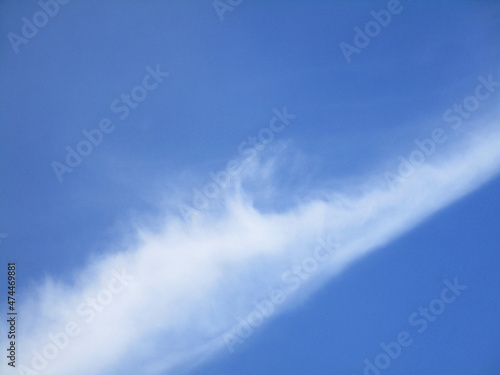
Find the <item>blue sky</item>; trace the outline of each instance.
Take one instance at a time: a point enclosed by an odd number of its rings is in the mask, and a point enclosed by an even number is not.
[[[39,374],[91,374],[166,373],[218,374],[225,372],[272,374],[364,374],[367,359],[373,363],[382,350],[380,344],[395,341],[401,332],[408,332],[413,340],[380,374],[498,374],[500,370],[500,286],[498,244],[500,147],[499,118],[500,7],[495,1],[377,1],[245,1],[222,2],[233,9],[219,16],[212,1],[72,1],[65,5],[48,1],[54,14],[25,44],[12,41],[22,37],[24,18],[35,23],[42,6],[34,1],[0,2],[1,188],[0,263],[17,262],[19,326],[17,365],[29,366],[35,349],[42,353],[49,337],[73,320],[83,329]],[[228,336],[272,290],[287,290],[281,275],[310,257],[320,238],[331,238],[338,246],[275,310],[252,334],[228,350]],[[420,334],[408,319],[422,307],[428,307],[455,278],[467,288]],[[123,268],[134,278],[88,325],[75,307],[103,291]],[[53,164],[66,165],[68,145],[74,151],[103,120],[111,122],[102,137],[70,172],[57,175]],[[365,47],[356,46],[355,33],[374,21],[373,12],[391,16]],[[117,100],[123,106],[123,94],[142,98],[132,102],[124,119],[111,109]],[[347,59],[340,46],[343,42],[359,49]],[[230,176],[230,183],[214,186],[213,175]],[[2,372],[16,374],[2,359]],[[228,162],[238,171],[228,174]],[[2,346],[7,338],[2,324]],[[218,189],[211,199],[210,186]]]

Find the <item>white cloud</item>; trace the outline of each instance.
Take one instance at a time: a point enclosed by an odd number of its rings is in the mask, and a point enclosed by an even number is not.
[[[241,181],[235,189],[229,189],[224,198],[227,208],[223,213],[204,213],[188,224],[174,216],[168,218],[162,226],[163,230],[152,233],[138,228],[140,240],[127,251],[99,259],[79,274],[75,285],[69,286],[53,281],[45,282],[32,302],[20,306],[24,330],[18,340],[18,363],[31,367],[32,349],[41,352],[49,342],[48,333],[62,332],[68,322],[74,321],[82,331],[52,360],[42,374],[109,374],[115,371],[122,374],[153,373],[186,365],[210,357],[225,346],[221,335],[231,328],[240,316],[246,316],[254,307],[253,302],[264,297],[270,288],[281,288],[281,273],[310,254],[319,237],[332,233],[341,246],[316,274],[311,286],[317,286],[349,264],[412,228],[428,216],[478,187],[498,172],[500,165],[500,136],[496,128],[487,132],[484,137],[458,145],[436,163],[423,165],[397,189],[392,192],[381,180],[369,179],[361,190],[365,193],[349,196],[348,191],[332,193],[324,192],[325,197],[342,195],[346,204],[339,206],[328,198],[305,201],[282,213],[263,213],[252,207],[252,192],[243,190]],[[76,308],[83,303],[88,308],[87,297],[104,296],[116,271],[126,270],[134,278],[120,292],[112,293],[112,300],[88,323],[89,315],[78,314]],[[295,294],[293,300],[311,292],[312,287],[306,287]],[[258,178],[269,178],[267,168],[265,175]],[[253,176],[242,176],[243,180]]]

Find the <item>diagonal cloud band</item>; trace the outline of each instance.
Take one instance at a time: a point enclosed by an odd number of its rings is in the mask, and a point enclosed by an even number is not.
[[[484,131],[483,135],[454,146],[447,155],[434,163],[423,165],[397,189],[392,190],[383,183],[368,179],[356,197],[345,192],[324,192],[322,199],[308,199],[283,212],[260,212],[253,204],[251,191],[244,188],[246,179],[255,178],[263,162],[256,161],[224,197],[225,211],[196,217],[189,224],[172,215],[165,220],[159,231],[151,232],[138,228],[138,242],[122,253],[104,256],[79,273],[73,286],[50,280],[33,293],[33,301],[21,307],[24,332],[19,341],[19,365],[8,374],[108,374],[157,373],[200,362],[221,352],[225,345],[224,334],[231,330],[241,317],[246,316],[254,309],[255,302],[266,297],[269,290],[283,288],[282,274],[311,254],[319,239],[333,237],[338,246],[311,277],[307,287],[301,288],[277,310],[293,305],[293,301],[307,295],[350,264],[416,226],[421,221],[482,185],[500,171],[500,133],[496,125]],[[339,193],[343,193],[345,204],[340,206],[333,201]],[[275,155],[265,163],[271,163],[281,155]]]

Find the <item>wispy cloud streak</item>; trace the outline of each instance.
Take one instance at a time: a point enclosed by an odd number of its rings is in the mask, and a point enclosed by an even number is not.
[[[246,180],[254,178],[269,178],[257,173],[263,161],[257,162],[224,197],[225,211],[195,216],[190,224],[175,216],[167,216],[160,231],[138,229],[138,243],[131,245],[129,250],[101,258],[79,273],[74,285],[70,286],[54,281],[45,281],[30,304],[22,305],[24,330],[20,339],[20,363],[33,371],[25,374],[119,374],[157,373],[209,358],[225,346],[221,335],[234,325],[237,319],[253,310],[253,302],[265,296],[268,290],[280,286],[282,272],[308,255],[319,237],[334,234],[339,248],[314,276],[313,285],[317,287],[354,261],[394,239],[440,209],[472,191],[500,171],[500,134],[496,126],[480,136],[449,149],[446,157],[422,166],[396,190],[390,190],[382,179],[368,178],[356,195],[349,194],[349,190],[333,193],[325,191],[322,199],[307,199],[284,212],[260,212],[252,203],[253,192],[244,188]],[[82,331],[50,360],[43,371],[34,371],[32,366],[33,350],[43,355],[44,347],[51,342],[48,335],[65,330],[65,324],[74,321]],[[130,276],[124,289],[118,293],[88,323],[89,315],[82,314],[81,305],[94,296],[102,295],[116,273],[123,271]],[[347,204],[340,206],[334,202],[340,193]],[[304,288],[295,298],[311,292],[312,288]],[[268,167],[279,154],[264,162]]]

